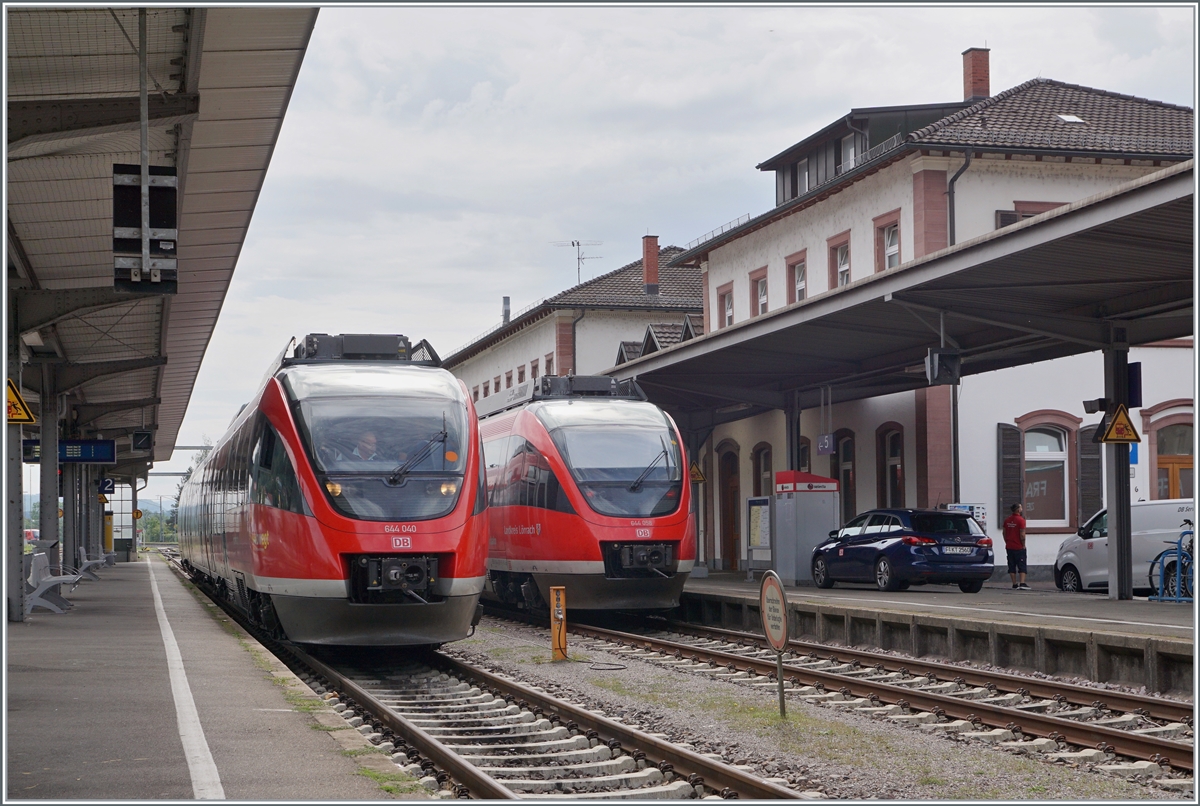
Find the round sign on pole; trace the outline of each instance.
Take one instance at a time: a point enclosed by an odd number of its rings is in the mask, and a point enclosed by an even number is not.
[[[132,511],[132,516],[135,520],[143,518],[143,513],[141,509],[136,509]]]
[[[787,604],[781,580],[774,571],[767,571],[763,577],[760,590],[760,609],[764,632],[770,646],[777,652],[783,652],[786,648],[788,641]]]

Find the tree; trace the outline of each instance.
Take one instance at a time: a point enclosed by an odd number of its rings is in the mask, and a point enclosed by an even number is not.
[[[178,528],[178,512],[182,491],[196,468],[208,453],[214,442],[206,435],[201,438],[202,445],[206,446],[205,450],[195,452],[192,456],[191,462],[178,483],[174,499],[174,504],[167,525],[168,531],[177,535],[173,538],[177,540]]]

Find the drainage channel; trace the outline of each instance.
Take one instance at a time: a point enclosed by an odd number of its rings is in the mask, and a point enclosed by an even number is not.
[[[1195,791],[1192,777],[1194,742],[1192,727],[1181,721],[1160,724],[1143,713],[1116,713],[1099,701],[1080,707],[1060,698],[1033,697],[1026,689],[1001,694],[995,683],[972,685],[960,676],[945,681],[934,674],[915,675],[906,669],[887,670],[880,664],[865,666],[859,661],[790,652],[785,654],[785,690],[800,700],[839,709],[846,709],[933,731],[948,731],[1017,751],[1065,761],[1095,764],[1102,772],[1155,779],[1158,786],[1177,791]],[[738,642],[673,633],[634,634],[574,623],[569,630],[594,641],[584,647],[640,658],[685,671],[775,690],[775,653],[751,641]]]

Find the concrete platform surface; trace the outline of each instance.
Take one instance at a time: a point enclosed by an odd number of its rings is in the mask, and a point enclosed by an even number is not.
[[[1072,629],[1131,636],[1157,636],[1192,641],[1195,625],[1193,605],[1152,602],[1141,596],[1128,601],[1109,600],[1105,594],[1085,593],[1070,594],[1057,590],[1052,582],[1032,582],[1030,591],[1013,590],[1010,583],[987,583],[983,590],[975,594],[964,594],[955,585],[924,585],[893,593],[885,593],[868,584],[838,583],[832,588],[824,590],[813,587],[786,587],[785,592],[790,602],[857,608],[867,607],[893,613],[909,613],[950,618],[968,618],[986,622]],[[689,578],[684,593],[731,595],[757,600],[761,576],[756,574],[755,582],[746,581],[746,572],[710,572],[707,578]]]
[[[161,629],[151,585],[152,573],[184,668],[195,715],[212,760],[206,797],[213,797],[213,781],[228,800],[376,800],[390,798],[369,770],[399,772],[387,757],[367,748],[364,738],[323,709],[313,714],[313,692],[254,641],[245,637],[215,606],[203,601],[154,553],[141,560],[101,570],[101,581],[83,582],[68,598],[76,607],[61,616],[36,609],[26,622],[7,624],[7,799],[190,800],[199,795],[181,737],[184,722],[177,716],[178,676],[174,693],[168,665],[168,640]]]

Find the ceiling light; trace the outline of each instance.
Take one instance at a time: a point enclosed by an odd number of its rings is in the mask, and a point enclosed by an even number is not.
[[[38,331],[31,331],[21,335],[21,341],[28,346],[33,347],[40,347],[45,345]]]

